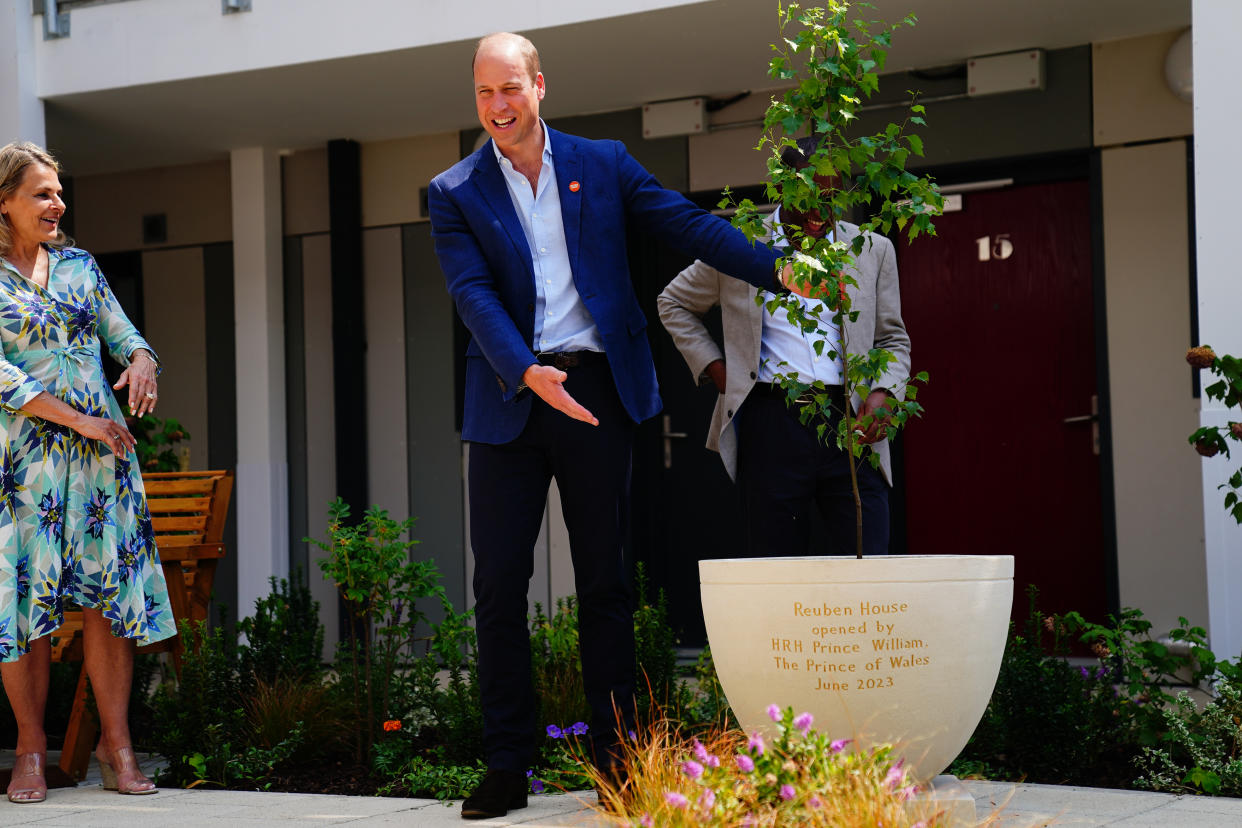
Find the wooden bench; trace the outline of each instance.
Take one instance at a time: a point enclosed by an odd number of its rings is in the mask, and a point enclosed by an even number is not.
[[[159,472],[142,475],[160,560],[165,576],[170,604],[176,623],[206,621],[218,561],[226,553],[222,541],[234,480],[232,471]],[[80,675],[58,767],[48,767],[49,787],[76,785],[86,774],[99,726],[87,706],[87,676],[84,668]],[[67,611],[64,624],[52,635],[52,661],[81,661],[83,656],[81,610]],[[175,670],[179,673],[184,645],[179,635],[138,648],[138,652],[169,652]]]

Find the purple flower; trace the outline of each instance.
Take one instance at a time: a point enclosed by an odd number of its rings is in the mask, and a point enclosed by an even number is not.
[[[549,738],[556,739],[562,738],[566,734],[559,727],[553,724],[549,724],[546,729],[546,732]]]
[[[757,755],[763,755],[765,751],[765,744],[760,734],[754,732],[751,736],[748,742],[748,747]]]
[[[531,791],[536,794],[541,794],[544,790],[544,784],[539,778],[534,777],[532,769],[525,772],[526,777],[530,780]]]
[[[638,738],[636,732],[633,730],[628,730],[627,733],[628,737],[633,741],[637,742]]]
[[[588,731],[588,726],[583,722],[580,721],[575,723],[567,730],[574,735],[585,735]]]
[[[640,821],[640,825],[644,828],[654,828],[654,821],[649,813],[645,813]]]
[[[720,758],[713,754],[708,754],[705,763],[708,768],[720,768]]]
[[[715,791],[709,788],[705,788],[699,797],[698,802],[699,806],[705,810],[709,810],[714,807],[716,800],[716,796]]]
[[[1081,665],[1079,669],[1083,679],[1088,679],[1090,676],[1090,672],[1087,667]]]
[[[899,791],[899,798],[903,801],[907,801],[914,797],[918,793],[918,789],[916,785],[909,785]]]
[[[847,739],[839,739],[832,742],[831,741],[830,748],[833,753],[839,753],[853,740]]]
[[[817,795],[812,795],[807,801],[807,807],[813,809],[817,809],[821,808],[823,804]]]
[[[744,773],[750,773],[754,771],[755,767],[753,760],[747,754],[738,754],[736,757],[736,763],[739,769]]]
[[[1096,679],[1101,680],[1107,677],[1109,673],[1108,668],[1101,666],[1096,670]]]
[[[665,793],[665,798],[668,803],[674,807],[683,808],[687,807],[689,804],[689,800],[681,793],[673,791],[669,791]]]
[[[782,712],[778,705],[772,703],[767,709],[767,713],[771,720],[779,723],[782,718]]]
[[[704,745],[696,738],[693,743],[694,744],[693,751],[696,758],[701,762],[706,763],[708,760],[709,754]]]
[[[902,767],[904,760],[899,760],[896,764],[891,767],[888,772],[884,781],[884,786],[890,791],[894,791],[901,783],[904,779],[905,773]]]
[[[703,765],[693,760],[687,760],[682,763],[683,774],[692,779],[697,779],[702,775],[704,770]]]
[[[779,794],[782,800],[789,801],[795,797],[796,793],[794,787],[788,784],[783,784],[780,789]]]
[[[813,718],[812,714],[808,712],[804,712],[796,717],[793,722],[793,723],[796,728],[804,733],[810,728],[813,723]]]

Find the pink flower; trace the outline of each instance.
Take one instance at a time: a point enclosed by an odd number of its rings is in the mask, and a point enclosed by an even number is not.
[[[793,724],[796,728],[804,733],[809,730],[813,722],[813,718],[812,714],[808,712],[804,712],[794,719]]]
[[[707,767],[714,768],[720,768],[720,759],[716,755],[708,754],[705,763]]]
[[[707,763],[709,754],[704,745],[696,738],[693,743],[693,753],[700,762]]]
[[[839,739],[832,742],[831,741],[830,748],[833,753],[839,753],[853,740],[845,739]]]
[[[681,793],[673,791],[665,792],[665,799],[669,804],[679,808],[684,808],[688,806],[689,800]]]
[[[905,773],[902,768],[904,760],[899,760],[896,764],[891,767],[888,772],[884,781],[884,786],[890,791],[895,791],[905,778]]]
[[[700,807],[706,810],[710,810],[714,807],[716,800],[716,794],[711,788],[705,788],[701,794],[698,800]]]
[[[753,760],[748,755],[742,754],[738,754],[736,757],[736,763],[739,769],[744,773],[750,773],[754,771],[755,767]]]
[[[795,789],[790,784],[783,784],[780,789],[779,794],[782,800],[787,801],[791,800],[795,797],[796,793]]]
[[[919,791],[917,785],[910,785],[899,790],[899,796],[902,801],[907,801],[914,797]]]
[[[683,774],[692,779],[697,779],[702,775],[704,770],[703,765],[693,760],[687,760],[682,763]]]
[[[771,720],[779,723],[782,718],[782,710],[775,704],[771,704],[767,709],[767,713]]]
[[[765,744],[760,734],[754,732],[748,742],[748,747],[757,755],[763,755],[765,751]]]
[[[823,804],[817,795],[812,795],[808,800],[806,804],[808,808],[815,809],[821,808]]]
[[[645,813],[640,821],[640,825],[644,828],[654,828],[654,821],[649,813]]]

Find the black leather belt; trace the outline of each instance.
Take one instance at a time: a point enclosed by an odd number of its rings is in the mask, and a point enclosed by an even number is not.
[[[605,354],[597,351],[582,350],[578,351],[547,353],[540,353],[536,357],[540,364],[551,366],[563,371],[569,369],[592,364],[606,360]]]

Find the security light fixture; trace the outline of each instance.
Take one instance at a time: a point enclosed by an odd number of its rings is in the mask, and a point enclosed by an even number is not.
[[[222,13],[227,15],[242,12],[248,12],[252,10],[252,4],[251,0],[222,0]]]
[[[44,0],[42,10],[44,39],[48,40],[68,37],[70,32],[70,17],[68,11],[59,11],[57,0]]]

